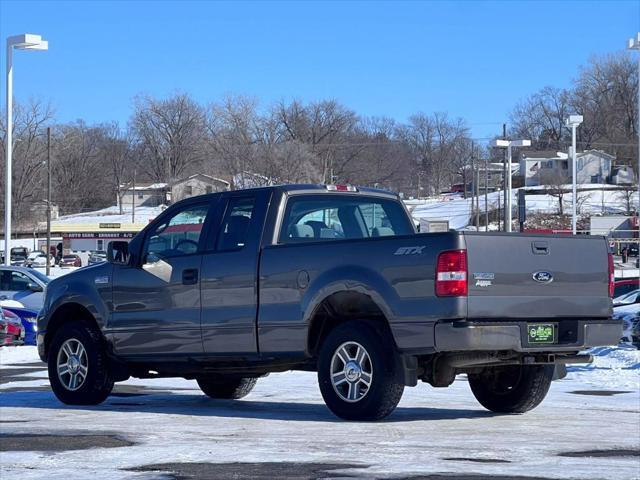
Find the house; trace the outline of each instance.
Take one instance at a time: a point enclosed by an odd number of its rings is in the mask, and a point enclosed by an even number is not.
[[[126,184],[120,185],[121,192],[123,190],[122,201],[123,208],[131,208],[135,201],[135,207],[154,207],[166,204],[169,187],[167,183],[145,183],[137,184],[136,182],[135,187],[131,184]],[[121,205],[119,197],[117,200],[117,206]]]
[[[541,152],[523,152],[520,161],[520,173],[523,178],[525,186],[535,186],[544,185],[552,179],[556,181],[566,179],[565,183],[569,183],[572,176],[572,161],[568,154],[563,152],[539,151]],[[613,162],[615,157],[599,150],[588,150],[583,152],[579,152],[576,157],[576,179],[578,184],[598,184],[605,183],[610,180]]]
[[[207,175],[203,174],[195,174],[188,177],[171,183],[168,192],[169,196],[168,199],[173,203],[189,197],[216,192],[226,191],[230,189],[230,183],[225,180]]]

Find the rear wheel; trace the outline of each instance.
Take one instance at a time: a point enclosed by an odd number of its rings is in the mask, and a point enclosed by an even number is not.
[[[402,396],[405,385],[398,381],[397,364],[391,341],[366,322],[355,321],[343,324],[335,328],[327,337],[320,350],[318,362],[318,379],[321,392],[327,406],[338,417],[349,420],[379,420],[393,412]]]
[[[113,387],[113,383],[108,370],[108,360],[105,352],[103,340],[100,333],[95,329],[82,322],[74,322],[62,326],[52,341],[48,356],[48,371],[50,383],[53,391],[57,398],[65,404],[78,405],[95,405],[103,402],[109,395]]]
[[[485,368],[481,373],[468,375],[469,385],[476,399],[486,408],[491,411],[501,413],[524,413],[538,406],[547,395],[554,374],[554,365],[536,365],[532,366],[514,366],[492,367]]]
[[[257,382],[257,378],[243,377],[218,377],[214,378],[204,377],[198,377],[197,382],[203,393],[212,398],[219,399],[240,399],[248,395],[255,386]]]

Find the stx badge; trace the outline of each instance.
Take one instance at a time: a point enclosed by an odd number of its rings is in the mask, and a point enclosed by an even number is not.
[[[416,255],[421,254],[423,253],[423,249],[426,248],[426,244],[422,246],[400,247],[395,251],[394,255]]]

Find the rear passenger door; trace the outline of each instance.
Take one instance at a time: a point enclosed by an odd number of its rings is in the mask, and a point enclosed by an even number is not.
[[[202,309],[201,321],[204,352],[212,354],[248,354],[257,352],[256,319],[258,302],[257,293],[257,275],[260,247],[265,217],[272,191],[259,191],[228,194],[222,204],[219,214],[219,221],[211,230],[206,251],[202,261],[201,291]]]

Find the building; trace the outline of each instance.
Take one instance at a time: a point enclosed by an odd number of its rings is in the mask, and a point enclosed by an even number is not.
[[[168,199],[173,203],[177,202],[185,198],[205,194],[230,190],[230,183],[222,179],[203,174],[195,174],[183,179],[171,183],[169,187],[169,195]]]
[[[41,222],[46,222],[47,216],[47,212],[48,208],[47,201],[43,200],[39,200],[32,203],[30,207],[31,216],[36,223]],[[59,215],[59,209],[58,205],[51,203],[51,219],[57,219]]]
[[[53,221],[51,227],[52,235],[62,238],[63,248],[63,253],[77,253],[88,257],[88,253],[92,251],[102,251],[106,250],[108,242],[114,240],[129,240],[147,225],[165,209],[164,205],[152,207],[139,207],[135,209],[135,217],[129,209],[120,214],[120,208],[116,206],[96,211],[63,216]],[[83,258],[83,264],[86,264],[86,258]]]
[[[569,183],[572,177],[572,161],[568,154],[563,152],[539,151],[541,152],[523,152],[520,161],[520,174],[523,178],[525,186],[536,186],[548,184],[551,180],[555,183],[564,179]],[[576,157],[576,180],[578,184],[602,184],[611,181],[612,167],[615,157],[599,150],[588,150],[583,152],[579,152]]]
[[[123,192],[122,199],[122,204],[124,208],[131,208],[135,202],[135,207],[154,207],[167,204],[167,194],[169,191],[169,187],[167,183],[144,183],[136,184],[134,188],[132,184],[124,184],[119,186]],[[120,199],[118,197],[116,206],[119,206]]]

